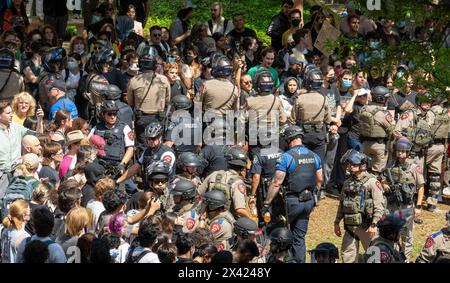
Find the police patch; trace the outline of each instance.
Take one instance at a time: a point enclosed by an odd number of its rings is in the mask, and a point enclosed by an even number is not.
[[[428,237],[425,244],[425,248],[429,248],[433,246],[434,245],[434,241],[432,237]]]
[[[403,113],[401,116],[401,120],[404,120],[408,119],[409,115],[407,112]]]
[[[377,187],[379,189],[383,191],[383,188],[380,182],[380,181],[377,180],[375,183],[375,184]]]
[[[172,157],[168,155],[166,155],[163,159],[163,161],[167,162],[169,164],[173,163],[172,162]]]
[[[221,226],[217,223],[213,223],[210,228],[210,230],[213,234],[217,234],[221,229]]]
[[[420,165],[416,165],[416,172],[420,174],[424,173],[423,172],[422,169]]]
[[[196,223],[195,219],[191,218],[188,218],[186,221],[186,226],[188,230],[192,230],[195,226],[195,222]]]
[[[244,183],[240,183],[238,186],[239,191],[243,194],[245,194],[246,188],[246,187]]]
[[[389,122],[391,123],[393,120],[393,119],[392,115],[388,112],[386,112],[385,115],[385,119]]]
[[[128,138],[132,141],[134,141],[134,134],[131,130],[128,134]]]
[[[224,251],[225,249],[225,245],[222,243],[221,243],[218,248],[218,251]]]

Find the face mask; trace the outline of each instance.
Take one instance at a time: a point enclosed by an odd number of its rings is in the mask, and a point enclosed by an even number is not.
[[[292,26],[294,27],[298,27],[300,24],[300,20],[296,19],[295,19],[291,21]]]
[[[68,64],[67,65],[69,70],[74,70],[78,69],[78,66],[77,62],[73,61],[68,61]]]
[[[343,80],[343,87],[348,88],[352,86],[352,81],[347,80]]]
[[[377,49],[378,47],[378,42],[376,41],[371,41],[370,44],[370,48],[373,49]]]
[[[192,56],[185,56],[184,58],[184,62],[188,65],[189,65],[194,61],[194,57]]]
[[[99,16],[95,15],[93,16],[92,17],[92,24],[94,24],[102,20],[103,19]]]
[[[330,78],[328,78],[328,83],[331,84],[335,83],[336,82],[336,78],[334,77]]]

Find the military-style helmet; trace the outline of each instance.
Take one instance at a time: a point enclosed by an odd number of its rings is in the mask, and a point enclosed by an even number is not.
[[[15,64],[15,58],[14,53],[10,50],[6,48],[2,48],[1,50],[0,48],[0,69],[13,69]]]
[[[177,111],[178,110],[189,110],[192,106],[193,104],[190,98],[189,98],[185,95],[175,95],[175,96],[171,98],[171,103]]]
[[[116,100],[120,99],[122,95],[122,91],[118,86],[113,84],[108,84],[110,85],[106,85],[106,91],[104,95],[105,95],[106,99],[111,100]]]
[[[385,103],[386,99],[390,96],[390,90],[387,88],[383,86],[376,86],[376,87],[372,89],[371,93],[372,97],[372,100],[377,103]]]
[[[103,113],[111,111],[119,111],[119,109],[115,101],[111,100],[106,100],[102,102],[101,105],[100,109],[101,113]]]
[[[140,70],[144,71],[149,70],[155,70],[157,65],[157,62],[158,52],[154,46],[148,46],[148,45],[143,48],[142,52],[140,52],[139,57],[139,61],[138,65]]]
[[[284,227],[281,227],[274,229],[270,235],[270,237],[271,243],[275,244],[279,247],[284,250],[288,250],[292,246],[294,239],[292,232],[288,229]]]
[[[221,56],[217,58],[212,62],[212,72],[211,72],[214,77],[227,77],[231,75],[233,70],[233,66],[231,64],[229,60],[226,56]]]
[[[408,220],[408,218],[413,215],[413,211],[410,207],[406,209],[398,210],[384,216],[376,223],[380,233],[380,236],[385,237],[399,233]]]
[[[245,153],[241,147],[232,147],[230,148],[229,148],[225,155],[225,157],[227,160],[229,165],[232,165],[240,167],[246,167],[248,158],[246,153]]]
[[[216,210],[216,209],[224,207],[228,201],[225,195],[222,191],[213,189],[213,190],[207,192],[202,195],[203,200],[206,206],[211,210]]]
[[[114,61],[116,57],[115,53],[114,53],[113,49],[109,48],[102,51],[94,56],[93,61],[94,69],[102,74],[103,70],[103,67],[106,63],[110,66],[114,66]]]
[[[410,151],[412,148],[413,144],[405,137],[400,137],[394,145],[394,149],[396,150],[403,151]]]
[[[305,74],[305,86],[306,86],[311,89],[317,89],[321,87],[323,83],[324,80],[323,75],[321,71],[317,66],[313,64],[310,64],[306,66],[304,74]]]
[[[239,236],[243,237],[247,237],[251,234],[256,234],[257,230],[258,232],[258,227],[257,223],[253,220],[247,217],[241,217],[237,219],[237,220],[234,224],[234,233]]]
[[[275,83],[275,82],[272,75],[269,70],[265,68],[261,68],[261,70],[258,70],[255,74],[255,80],[254,78],[255,84],[255,89],[259,94],[263,93],[268,94],[272,93]]]
[[[192,152],[184,152],[179,155],[178,160],[179,164],[183,166],[188,166],[199,167],[201,164],[200,159],[198,155]]]
[[[145,130],[145,135],[147,139],[154,138],[158,137],[160,135],[163,133],[163,127],[161,123],[157,121],[154,121],[147,125],[147,126]]]
[[[64,48],[59,47],[55,47],[48,50],[47,51],[44,55],[42,59],[44,69],[48,72],[55,72],[57,71],[53,65],[54,63],[58,63],[62,64],[64,59],[66,58],[66,52]]]
[[[349,149],[342,157],[340,161],[342,163],[344,163],[348,161],[350,164],[355,165],[368,164],[369,160],[369,157],[362,153],[354,149]]]
[[[281,134],[283,139],[288,143],[295,138],[302,138],[304,137],[304,133],[303,129],[296,125],[294,125],[287,127]]]
[[[316,261],[319,254],[323,254],[327,255],[330,261],[330,263],[334,263],[337,258],[338,260],[339,256],[339,252],[337,247],[333,244],[329,242],[326,242],[318,244],[315,249],[309,251],[310,253],[314,253],[314,257]]]
[[[147,177],[148,175],[148,180],[157,179],[167,179],[170,171],[170,168],[168,163],[164,161],[158,161],[151,163],[146,169]]]
[[[185,200],[189,200],[195,198],[196,194],[196,187],[192,182],[188,180],[180,179],[175,184],[175,185],[171,191],[171,193],[175,196],[180,196]]]

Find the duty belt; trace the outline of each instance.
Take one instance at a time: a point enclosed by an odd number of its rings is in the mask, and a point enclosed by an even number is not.
[[[446,140],[447,139],[436,139],[432,141],[431,144],[445,144]]]
[[[382,144],[382,143],[386,143],[387,139],[385,138],[381,138],[365,137],[361,137],[361,140],[364,141],[372,141]]]
[[[301,192],[288,192],[286,193],[287,197],[298,198],[300,202],[305,202],[313,199],[313,192],[307,189]]]
[[[315,124],[303,124],[303,127],[305,131],[320,130],[322,130],[324,125],[323,123],[319,123]]]

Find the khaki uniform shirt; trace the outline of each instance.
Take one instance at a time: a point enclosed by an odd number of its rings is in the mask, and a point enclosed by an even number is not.
[[[205,112],[209,110],[219,113],[223,115],[225,114],[227,110],[238,110],[238,88],[234,84],[229,81],[225,79],[213,79],[204,82],[204,86],[202,94],[201,99],[203,110]]]
[[[300,122],[303,124],[318,124],[322,123],[331,124],[331,111],[326,97],[315,91],[313,91],[299,96],[298,97],[291,111],[291,115],[288,120],[292,124],[297,124]]]
[[[188,204],[181,208],[178,213],[177,213],[179,217],[183,219],[184,224],[182,228],[182,232],[185,233],[193,233],[199,224],[200,220],[200,215],[197,211],[196,207],[192,204]]]
[[[246,109],[250,117],[257,117],[258,125],[262,125],[267,124],[273,122],[272,118],[273,119],[278,119],[279,124],[282,125],[287,122],[287,117],[285,112],[283,106],[281,99],[272,94],[267,95],[262,95],[251,97],[246,98]],[[249,121],[252,123],[257,121]],[[253,112],[253,115],[249,114]]]
[[[450,257],[450,231],[448,231],[448,228],[445,228],[440,231],[428,237],[422,250],[419,256],[416,261],[420,263],[427,263],[434,262],[439,256],[443,256]]]
[[[219,251],[225,250],[229,250],[229,240],[233,235],[233,227],[235,220],[231,214],[227,211],[221,213],[215,217],[207,221],[208,228],[213,235],[215,239],[215,244]]]

